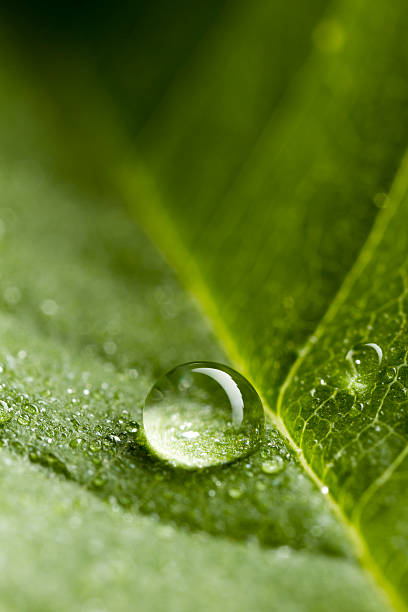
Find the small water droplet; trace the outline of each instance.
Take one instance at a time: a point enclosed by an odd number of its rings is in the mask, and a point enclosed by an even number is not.
[[[117,347],[116,343],[114,341],[110,340],[109,340],[105,342],[103,346],[104,352],[108,355],[113,355],[116,353]]]
[[[321,492],[323,495],[327,495],[329,492],[329,488],[326,486],[322,486],[321,491]]]
[[[17,422],[22,425],[24,426],[29,424],[30,422],[28,415],[22,414],[17,418]]]
[[[361,343],[356,345],[348,351],[346,358],[351,365],[354,379],[362,381],[362,382],[370,380],[375,375],[376,375],[382,362],[383,354],[381,347],[375,343]]]
[[[374,195],[373,200],[374,204],[379,208],[386,208],[388,204],[388,197],[386,193],[384,192],[379,192]]]
[[[12,419],[13,415],[13,411],[5,401],[1,400],[0,401],[0,425],[2,425],[6,423]]]
[[[46,299],[41,303],[40,307],[43,313],[47,316],[55,316],[57,313],[59,308],[57,303],[54,300],[50,299]]]
[[[262,463],[261,470],[266,474],[274,474],[278,473],[283,470],[285,466],[283,460],[280,456],[276,456],[276,457]]]
[[[228,495],[233,499],[238,499],[242,496],[244,492],[242,489],[236,488],[230,488],[228,491]]]
[[[7,303],[11,305],[15,305],[20,301],[21,297],[21,292],[19,288],[14,286],[10,286],[12,287],[7,287],[4,291],[4,298]]]
[[[88,448],[91,453],[95,453],[101,450],[102,446],[102,444],[100,440],[95,440],[90,443]]]
[[[387,367],[384,373],[384,378],[385,382],[391,382],[395,379],[397,374],[397,370],[395,367],[391,366],[390,366],[388,367]]]
[[[209,362],[195,362],[180,365],[169,372],[156,383],[147,396],[143,414],[143,425],[147,442],[156,455],[178,467],[189,468],[200,468],[224,464],[249,454],[255,450],[263,436],[265,427],[265,419],[261,400],[252,385],[240,374],[227,366]]]
[[[103,487],[106,482],[106,479],[102,477],[97,477],[93,479],[92,483],[94,487],[99,488]]]

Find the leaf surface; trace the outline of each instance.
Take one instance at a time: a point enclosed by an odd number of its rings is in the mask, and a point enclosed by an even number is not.
[[[141,610],[242,609],[297,610],[299,606],[322,611],[337,592],[339,577],[349,585],[338,605],[369,610],[384,610],[382,600],[357,565],[342,530],[280,436],[270,428],[264,448],[250,458],[218,471],[187,474],[165,468],[146,453],[138,437],[143,399],[158,375],[172,364],[197,358],[227,360],[187,293],[182,290],[160,256],[114,202],[79,194],[74,187],[57,178],[48,156],[53,149],[47,129],[41,127],[30,97],[21,98],[22,80],[15,64],[12,70],[2,69],[1,244],[3,271],[0,281],[1,309],[1,506],[0,539],[4,568],[0,580],[3,606],[11,610],[127,610],[137,600]],[[263,472],[262,464],[280,453],[287,468],[275,477]],[[17,138],[22,112],[25,118],[24,139]]]
[[[121,194],[212,319],[217,341],[149,242],[131,228],[125,215],[94,196],[79,197],[47,174],[38,182],[38,169],[21,172],[21,157],[37,147],[38,97],[30,111],[34,138],[20,150],[14,143],[15,125],[8,126],[4,198],[19,203],[5,250],[8,270],[4,287],[4,400],[14,416],[6,409],[3,440],[14,456],[4,455],[24,488],[30,481],[30,504],[36,509],[50,471],[56,497],[67,495],[67,512],[78,495],[79,546],[59,520],[53,504],[46,505],[54,532],[76,552],[53,566],[57,585],[68,575],[72,588],[60,600],[70,610],[72,596],[109,605],[118,597],[125,610],[133,594],[146,596],[146,610],[165,597],[177,610],[199,605],[207,588],[226,597],[222,607],[249,606],[235,591],[237,582],[257,595],[256,609],[327,609],[328,597],[338,609],[382,609],[384,600],[352,558],[358,554],[397,606],[403,607],[405,534],[403,480],[405,453],[404,394],[404,273],[394,274],[404,261],[404,166],[389,198],[385,198],[405,151],[408,124],[403,33],[408,17],[404,3],[380,7],[363,1],[339,3],[315,26],[324,5],[318,3],[300,29],[302,40],[279,75],[270,64],[266,74],[259,67],[292,42],[273,17],[277,9],[284,22],[291,14],[266,3],[224,5],[181,70],[174,71],[175,50],[164,80],[168,85],[130,87],[108,103],[106,91],[119,88],[111,73],[88,84],[56,54],[53,71],[42,80],[55,85],[55,98],[45,108],[79,109],[67,90],[80,91],[88,124],[69,120],[83,140],[90,128],[110,152],[99,151],[89,163],[107,173],[111,191]],[[249,460],[215,471],[187,474],[165,468],[147,454],[138,436],[142,399],[159,372],[177,362],[194,359],[232,359],[255,383],[273,411],[284,378],[300,349],[301,355],[283,386],[277,423],[283,435],[270,426],[263,449]],[[342,372],[350,378],[348,348],[362,342],[379,344],[384,360],[362,389],[342,384]],[[367,245],[307,349],[301,347],[325,313],[364,242],[377,211],[372,200],[390,205],[378,220]],[[96,549],[103,558],[125,560],[118,573],[108,562],[102,568],[113,582],[93,582],[96,561],[91,534],[105,532]],[[262,465],[279,452],[287,465],[281,476],[267,477]],[[304,472],[329,488],[339,521]],[[84,592],[67,569],[74,566],[90,577]],[[9,118],[18,93],[9,82],[4,104]],[[38,542],[28,530],[25,558],[32,559]],[[7,524],[25,523],[24,512],[13,514],[11,497]],[[142,540],[139,566],[132,555],[134,537]],[[130,111],[140,91],[146,95],[134,117]],[[41,148],[49,156],[54,146],[40,133]],[[85,66],[96,66],[82,47],[78,52]],[[36,601],[41,609],[48,586],[44,584]],[[65,133],[56,119],[52,139]],[[21,601],[36,597],[26,584]],[[162,575],[159,568],[168,561],[174,572]],[[47,567],[55,551],[45,552],[41,562]],[[362,549],[352,552],[346,531]],[[155,96],[159,98],[148,120],[145,114]],[[112,52],[112,67],[118,67],[121,55]],[[149,539],[161,548],[156,555],[150,552]],[[92,117],[94,99],[101,100],[97,115]],[[195,559],[185,569],[185,550]],[[188,588],[178,589],[187,571]],[[270,37],[274,23],[281,37]],[[32,215],[36,193],[40,206]]]

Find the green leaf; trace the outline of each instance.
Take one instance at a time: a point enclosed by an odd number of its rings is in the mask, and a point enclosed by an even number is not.
[[[148,455],[137,439],[144,395],[160,373],[174,363],[199,358],[227,360],[189,298],[145,237],[132,226],[127,215],[109,200],[80,195],[75,188],[57,179],[46,154],[53,150],[47,130],[41,128],[31,96],[21,97],[22,79],[9,54],[8,68],[2,67],[1,114],[3,124],[1,186],[2,251],[3,273],[0,280],[1,312],[1,505],[0,540],[5,570],[0,577],[3,606],[12,610],[128,609],[136,600],[140,609],[249,609],[326,609],[327,599],[338,597],[338,579],[349,586],[339,599],[339,607],[383,610],[381,600],[357,566],[342,531],[321,496],[305,476],[282,439],[270,428],[265,446],[258,454],[221,470],[188,474],[167,469]],[[263,463],[282,452],[287,469],[274,476],[264,472]],[[17,136],[21,115],[25,117],[24,139]]]
[[[406,495],[405,491],[408,423],[406,390],[407,378],[407,273],[405,255],[408,246],[405,228],[408,212],[407,188],[408,184],[407,160],[403,161],[391,195],[386,199],[384,211],[379,216],[368,241],[342,288],[302,356],[295,364],[285,384],[280,401],[280,416],[287,423],[292,437],[302,448],[305,460],[314,472],[330,487],[331,493],[364,543],[366,560],[377,574],[385,576],[403,599],[407,599],[407,566],[405,556],[407,537]],[[349,357],[355,351],[360,351],[354,367],[350,367]]]
[[[340,530],[323,501],[274,432],[268,434],[269,445],[258,455],[219,471],[187,475],[166,469],[147,456],[136,440],[143,398],[157,375],[171,363],[204,357],[211,359],[225,359],[189,299],[143,235],[135,231],[126,215],[103,201],[87,199],[49,174],[46,166],[26,161],[27,141],[21,154],[4,146],[1,178],[2,258],[4,265],[1,280],[1,395],[3,420],[1,435],[1,504],[0,543],[7,566],[0,579],[3,605],[10,609],[50,610],[95,609],[128,609],[136,599],[141,609],[241,609],[254,605],[258,609],[326,609],[327,597],[337,597],[339,578],[349,586],[338,605],[370,610],[383,608],[356,565]],[[10,119],[17,98],[3,71],[2,117],[8,117],[3,130],[16,133]],[[278,452],[284,452],[288,469],[276,476],[266,474],[261,465]],[[244,492],[238,499],[231,491]]]
[[[10,607],[46,609],[51,596],[62,610],[78,606],[127,608],[136,596],[143,609],[170,608],[326,610],[329,597],[333,609],[384,609],[382,588],[397,607],[404,607],[407,540],[403,485],[405,452],[405,260],[404,205],[407,172],[402,164],[391,195],[386,197],[406,147],[408,122],[404,34],[408,19],[405,3],[378,7],[363,1],[339,3],[319,21],[324,3],[315,2],[292,27],[294,8],[277,3],[225,3],[207,29],[200,20],[191,19],[202,42],[191,49],[192,34],[170,49],[161,85],[143,80],[122,90],[116,75],[124,55],[115,38],[78,45],[80,74],[65,60],[66,39],[52,43],[55,52],[41,85],[53,84],[52,96],[45,95],[36,77],[21,104],[30,137],[20,145],[14,111],[21,89],[14,65],[3,67],[4,177],[5,222],[2,333],[4,350],[3,409],[4,517],[3,550],[12,551],[15,533],[24,532],[24,538],[11,557],[12,589],[3,587]],[[222,469],[188,473],[167,468],[148,454],[138,434],[143,398],[159,373],[178,362],[194,359],[232,360],[258,387],[271,411],[271,423],[260,453]],[[49,158],[55,154],[55,141],[68,143],[61,162],[70,161],[77,137],[83,146],[78,165],[88,164],[111,196],[82,195],[62,182]],[[116,193],[123,197],[212,319],[215,336],[161,258],[118,207]],[[89,56],[89,49],[110,49],[107,74],[89,79],[102,61]],[[387,204],[344,285],[377,212],[374,202]],[[279,453],[287,469],[273,477],[264,466]],[[58,108],[71,111],[70,137],[59,122]],[[28,167],[20,161],[34,151],[44,168]],[[381,347],[381,362],[376,365],[363,343]],[[353,346],[367,358],[361,374],[350,350]],[[283,71],[260,69],[271,57]],[[164,64],[147,45],[151,66]],[[188,60],[181,71],[174,68],[188,47]],[[40,44],[34,62],[45,62]],[[143,53],[132,47],[137,66]],[[371,579],[356,563],[358,559],[372,575]],[[95,139],[84,145],[90,127]],[[52,568],[52,581],[40,578]]]

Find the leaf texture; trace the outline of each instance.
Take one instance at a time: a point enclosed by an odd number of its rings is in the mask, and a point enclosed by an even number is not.
[[[218,545],[227,568],[234,550],[242,551],[249,578],[275,546],[278,561],[297,558],[284,585],[275,567],[268,573],[277,592],[276,609],[322,609],[335,591],[339,609],[380,609],[384,605],[379,591],[355,564],[356,555],[398,609],[406,603],[406,529],[404,485],[406,454],[406,322],[405,219],[406,167],[403,161],[408,131],[406,70],[408,59],[404,42],[408,13],[403,1],[390,6],[344,0],[328,7],[316,1],[311,10],[277,3],[226,3],[213,14],[204,6],[203,21],[189,16],[194,32],[157,58],[145,39],[147,64],[164,68],[156,83],[135,79],[131,68],[140,65],[144,46],[121,34],[106,42],[101,26],[90,43],[80,42],[74,63],[65,59],[66,39],[38,44],[34,58],[49,71],[36,82],[32,110],[52,129],[41,146],[47,161],[51,153],[75,169],[86,164],[114,199],[120,195],[212,320],[216,340],[154,250],[141,235],[133,245],[128,224],[94,195],[79,207],[63,200],[64,234],[45,229],[56,225],[53,187],[46,186],[36,228],[32,228],[22,207],[14,236],[27,236],[21,251],[10,241],[8,268],[24,288],[24,299],[14,313],[15,285],[4,287],[5,302],[14,309],[7,336],[11,355],[4,402],[17,407],[17,419],[7,421],[4,439],[12,451],[69,480],[73,490],[90,491],[93,504],[107,498],[119,513],[154,515],[177,527],[170,537],[197,543],[197,556]],[[262,394],[281,433],[270,426],[264,448],[247,463],[238,463],[218,473],[180,474],[164,468],[147,455],[137,435],[129,438],[129,427],[138,430],[143,396],[161,368],[192,358],[228,358],[245,372]],[[353,346],[379,346],[378,366],[363,375],[351,363]],[[263,462],[278,452],[288,462],[284,475],[270,482],[261,471]],[[36,234],[50,234],[39,250],[44,282],[38,282],[28,265]],[[158,581],[178,605],[192,606],[190,595],[177,593],[177,578],[170,584]],[[21,324],[26,325],[32,359],[18,361]],[[50,390],[39,418],[26,415],[48,386]],[[349,588],[332,587],[330,572],[319,581],[319,568],[336,567],[337,581]],[[90,407],[77,389],[100,389]],[[120,72],[123,48],[136,60]],[[67,152],[55,153],[55,141],[66,137]],[[91,55],[93,49],[108,51],[109,63]],[[33,375],[39,353],[45,366],[43,375]],[[45,319],[55,303],[62,314],[51,321]],[[59,259],[49,261],[56,244],[65,246]],[[258,609],[271,605],[262,586]],[[217,586],[228,594],[238,576]],[[56,55],[43,60],[47,44],[52,44]],[[230,489],[246,491],[231,504]],[[67,343],[65,362],[57,353]],[[256,536],[255,548],[242,542]],[[148,564],[147,577],[159,579]],[[58,300],[44,296],[51,287]],[[305,475],[322,487],[322,496]],[[70,114],[69,130],[60,122]],[[316,565],[305,570],[313,553]],[[177,574],[184,566],[176,555]],[[357,548],[351,553],[347,533]],[[384,206],[371,231],[378,207]],[[201,541],[196,531],[208,533]],[[84,571],[94,571],[91,560]],[[135,407],[128,403],[135,392]]]

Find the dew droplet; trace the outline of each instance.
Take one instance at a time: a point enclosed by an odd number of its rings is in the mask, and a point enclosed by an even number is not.
[[[370,379],[373,375],[377,373],[382,362],[383,354],[381,347],[375,343],[361,343],[356,345],[348,351],[346,358],[351,365],[353,372],[354,378],[364,380]]]
[[[374,195],[373,200],[374,204],[379,208],[386,208],[388,203],[388,197],[386,193],[382,192],[379,192]]]
[[[390,366],[386,368],[384,374],[384,381],[387,382],[393,382],[397,375],[397,370],[395,367],[391,366]]]
[[[244,492],[242,489],[233,487],[228,490],[228,495],[233,499],[238,499],[242,496]]]
[[[59,309],[58,305],[54,300],[50,299],[46,299],[41,303],[40,307],[43,313],[46,315],[51,317],[56,315]]]
[[[253,387],[241,374],[226,366],[210,362],[193,362],[178,366],[161,378],[153,387],[146,398],[143,416],[143,425],[147,442],[156,455],[178,467],[188,468],[192,469],[224,464],[248,455],[256,449],[264,433],[265,419],[261,400]]]
[[[267,461],[264,461],[261,466],[262,471],[266,474],[274,474],[278,473],[283,470],[285,466],[283,460],[280,456],[277,456]]]
[[[5,401],[1,400],[0,401],[0,425],[2,425],[6,423],[12,419],[13,417],[13,411]]]

